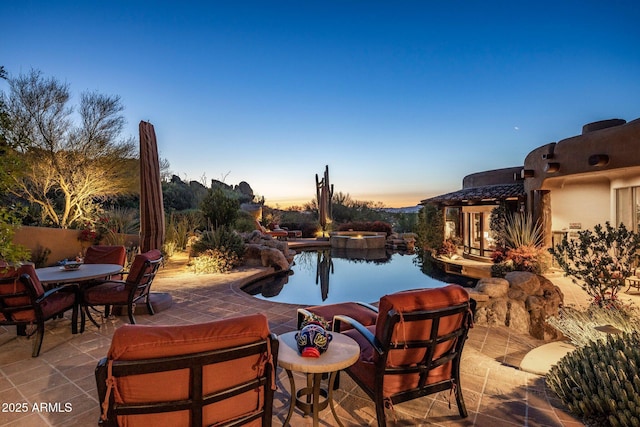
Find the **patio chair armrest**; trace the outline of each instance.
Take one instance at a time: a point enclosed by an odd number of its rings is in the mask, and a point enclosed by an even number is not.
[[[61,291],[67,292],[67,291],[75,293],[77,297],[79,289],[78,284],[72,283],[74,284],[68,284],[54,288],[48,289],[41,295],[36,299],[36,303],[40,303],[52,295]]]
[[[382,347],[382,345],[372,332],[359,322],[351,317],[343,315],[336,315],[333,319],[333,324],[338,326],[334,329],[339,330],[342,323],[345,323],[349,325],[364,337],[376,351],[380,355],[384,354],[384,350]]]
[[[376,307],[370,304],[358,301],[357,304],[363,307],[375,312],[376,313],[380,312],[379,311],[378,307]]]

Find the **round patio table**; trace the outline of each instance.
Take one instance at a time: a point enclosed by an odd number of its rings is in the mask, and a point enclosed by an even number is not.
[[[81,264],[79,268],[75,270],[66,270],[61,266],[48,267],[44,268],[39,268],[35,270],[38,278],[43,285],[55,284],[74,283],[103,278],[119,273],[123,270],[123,266],[116,264]]]
[[[289,410],[284,426],[288,425],[295,407],[302,409],[305,415],[313,415],[313,427],[318,426],[319,411],[329,406],[338,425],[343,426],[336,413],[333,400],[333,391],[335,379],[337,372],[350,366],[358,360],[360,353],[360,348],[356,341],[349,337],[336,332],[331,332],[333,337],[326,351],[317,358],[303,357],[299,354],[295,336],[298,331],[293,331],[278,336],[279,345],[278,356],[278,365],[285,369],[290,382],[291,392],[291,398]],[[301,372],[307,374],[307,386],[296,392],[292,371]],[[329,379],[328,389],[321,388],[322,375],[326,373],[330,374]],[[320,400],[321,395],[325,400]],[[307,397],[303,401],[302,397]]]

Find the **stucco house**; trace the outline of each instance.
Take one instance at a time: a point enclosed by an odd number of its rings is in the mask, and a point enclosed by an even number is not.
[[[468,258],[489,259],[494,249],[489,228],[491,212],[500,202],[505,202],[512,211],[529,212],[543,224],[545,244],[549,246],[566,234],[609,221],[614,224],[624,223],[626,227],[637,232],[640,228],[640,118],[629,122],[619,119],[610,119],[583,125],[582,134],[538,147],[525,157],[523,166],[512,167],[476,173],[466,176],[461,190],[423,200],[421,204],[433,204],[442,209],[446,224],[445,237],[461,237],[464,248],[464,256]]]

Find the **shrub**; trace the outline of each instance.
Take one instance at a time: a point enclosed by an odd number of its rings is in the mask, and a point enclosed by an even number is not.
[[[208,194],[203,200],[200,207],[205,217],[213,226],[216,229],[223,226],[231,226],[235,221],[239,214],[240,204],[238,200],[226,194],[219,186],[218,188],[209,190]]]
[[[355,222],[350,222],[339,225],[338,231],[347,231],[351,230],[356,231],[379,232],[384,232],[388,236],[392,233],[392,229],[391,224],[381,221],[368,222],[360,221]]]
[[[508,271],[525,271],[540,274],[544,273],[548,267],[549,257],[547,253],[542,247],[544,234],[540,222],[534,222],[530,214],[525,215],[518,213],[504,215],[504,220],[496,221],[494,228],[496,232],[496,240],[501,243],[497,245],[492,257],[494,264],[492,268],[492,276],[503,277]]]
[[[444,218],[442,212],[436,206],[429,204],[421,208],[418,214],[418,219],[416,229],[418,237],[417,241],[419,248],[434,252],[439,248],[444,240]]]
[[[204,226],[204,218],[201,212],[196,210],[186,210],[188,211],[174,212],[168,216],[165,228],[165,245],[174,249],[172,250],[185,250],[187,247],[191,236],[195,235],[196,231]]]
[[[210,249],[217,249],[226,252],[233,253],[239,260],[244,254],[245,248],[245,244],[241,236],[234,231],[226,227],[220,227],[213,232],[209,231],[205,232],[201,235],[200,239],[193,243],[191,247],[191,256],[198,256],[202,253]]]
[[[220,273],[225,273],[230,271],[240,263],[238,256],[233,252],[215,248],[213,249],[208,249],[203,252],[197,257],[192,259],[190,265],[195,274]]]
[[[589,421],[591,425],[608,426],[640,426],[640,378],[638,368],[640,364],[640,333],[634,332],[607,336],[606,340],[594,341],[568,354],[552,367],[546,377],[546,383],[559,397],[571,412]]]
[[[577,238],[569,240],[566,235],[560,244],[549,250],[566,276],[571,276],[573,282],[580,285],[593,299],[593,303],[602,306],[617,305],[617,293],[632,273],[634,258],[640,249],[640,234],[630,231],[622,224],[617,228],[612,227],[608,221],[604,227],[599,224],[594,227],[593,231],[587,230],[579,231]]]
[[[569,306],[561,308],[558,315],[547,318],[547,323],[551,325],[569,339],[571,343],[577,347],[581,347],[593,341],[606,339],[606,335],[602,332],[601,328],[605,326],[609,332],[618,332],[616,331],[628,332],[640,331],[640,318],[637,310],[634,306],[620,304],[620,306],[614,309],[595,305],[591,305],[585,310],[580,310]]]
[[[441,256],[442,255],[446,256],[450,258],[457,253],[457,249],[458,245],[456,241],[455,240],[450,238],[445,240],[442,245],[438,252]]]
[[[256,229],[255,219],[251,213],[244,211],[240,211],[238,217],[235,221],[234,225],[234,229],[239,232],[242,233],[250,232]]]

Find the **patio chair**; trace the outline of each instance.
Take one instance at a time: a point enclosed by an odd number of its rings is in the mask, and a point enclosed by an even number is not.
[[[117,264],[123,266],[125,266],[127,254],[124,246],[93,245],[93,246],[88,247],[84,258],[84,264]],[[116,280],[120,280],[124,277],[120,274],[109,277],[109,279]],[[89,284],[83,284],[83,286],[90,286],[99,282],[92,282]]]
[[[145,301],[149,314],[153,315],[154,311],[149,299],[149,291],[158,269],[163,259],[160,250],[152,250],[145,253],[136,255],[125,280],[107,280],[93,286],[81,289],[81,304],[83,308],[81,322],[81,333],[85,329],[85,314],[99,328],[100,326],[92,316],[90,310],[96,306],[104,306],[103,319],[109,317],[111,306],[126,306],[130,323],[135,324],[134,312],[135,304],[139,301]]]
[[[253,426],[271,426],[278,345],[277,337],[269,331],[267,318],[261,313],[206,323],[182,326],[156,326],[124,325],[116,330],[107,356],[98,363],[95,373],[99,399],[102,404],[102,412],[99,424],[105,426],[200,426],[205,425],[228,426],[248,425]]]
[[[360,387],[375,403],[378,426],[386,426],[385,407],[392,408],[396,404],[445,390],[451,390],[455,395],[460,417],[467,417],[460,381],[460,359],[469,328],[472,324],[475,301],[469,298],[467,291],[459,285],[449,285],[441,288],[423,289],[400,292],[382,297],[379,302],[379,308],[376,321],[367,327],[350,316],[341,315],[341,304],[333,304],[330,308],[334,311],[333,328],[355,339],[361,347],[360,359],[346,371]],[[306,312],[313,312],[317,307],[309,307]],[[344,324],[348,325],[353,329],[345,329]],[[323,315],[329,314],[326,307]]]
[[[67,310],[72,309],[72,315],[71,326],[73,335],[77,333],[78,306],[78,289],[76,285],[70,285],[53,288],[45,291],[37,276],[33,265],[28,264],[15,268],[0,264],[0,325],[16,325],[18,335],[36,336],[33,344],[32,357],[37,357],[41,349],[45,331],[44,324],[49,319],[63,315]],[[26,328],[30,325],[35,325],[35,329],[29,333]]]
[[[255,218],[255,223],[256,229],[262,233],[263,234],[268,235],[277,239],[282,240],[280,239],[285,239],[288,237],[289,233],[288,231],[283,229],[277,228],[273,230],[269,230],[265,227],[261,225],[259,221]]]

